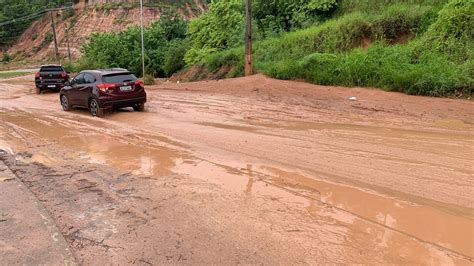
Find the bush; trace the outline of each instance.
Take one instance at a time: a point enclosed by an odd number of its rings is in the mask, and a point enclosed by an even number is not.
[[[338,5],[338,0],[294,0],[290,1],[272,0],[256,0],[253,7],[254,17],[258,30],[259,35],[263,37],[274,36],[284,32],[309,26],[316,21],[321,21],[332,14],[336,9]]]
[[[209,11],[205,13],[198,18],[191,20],[188,32],[188,37],[190,41],[191,47],[185,56],[185,61],[188,66],[198,63],[206,56],[214,52],[237,46],[243,43],[244,22],[243,7],[243,2],[239,0],[232,0],[228,1],[216,1],[211,3],[209,7]]]
[[[225,51],[221,53],[218,53],[210,54],[206,59],[207,64],[206,64],[209,71],[213,72],[219,69],[224,66],[229,66],[238,65],[238,63],[242,61],[242,65],[243,63],[243,50],[241,49],[231,49]]]
[[[428,50],[433,50],[448,55],[450,59],[459,62],[464,62],[473,58],[474,52],[474,1],[456,0],[451,0],[440,12],[438,18],[428,29],[426,33],[421,40],[417,49],[419,53]]]
[[[133,26],[122,32],[116,33],[93,33],[82,47],[83,56],[79,64],[84,66],[105,67],[123,67],[140,76],[142,75],[141,46],[140,28]],[[185,36],[185,22],[178,19],[169,20],[163,19],[153,23],[144,31],[145,51],[145,64],[147,73],[154,73],[155,76],[166,76],[172,74],[173,71],[182,69],[183,64],[184,50],[185,48],[183,39]]]
[[[155,84],[155,80],[153,75],[147,74],[146,74],[143,80],[145,85],[151,85]]]
[[[41,48],[52,42],[53,38],[53,34],[51,32],[47,32],[49,33],[46,33],[45,37],[42,42],[40,46],[41,46]]]
[[[286,60],[271,65],[265,72],[270,75],[282,79],[290,79],[301,78],[317,84],[328,85],[360,86],[379,87],[387,90],[404,92],[409,94],[439,96],[451,94],[458,90],[466,89],[472,81],[467,80],[466,71],[468,71],[467,66],[459,67],[440,54],[425,54],[417,61],[412,60],[412,47],[405,45],[387,46],[383,44],[376,44],[368,50],[357,49],[347,54],[324,54],[318,53],[312,54],[298,61]]]
[[[8,53],[4,53],[2,57],[2,61],[3,63],[7,63],[11,61],[11,57]]]
[[[184,56],[186,52],[188,47],[188,43],[184,40],[174,40],[170,42],[168,50],[165,55],[163,66],[163,70],[166,76],[168,77],[177,72],[183,69],[185,66]]]
[[[75,10],[72,6],[71,8],[67,8],[63,13],[62,18],[63,21],[74,16],[75,16]]]

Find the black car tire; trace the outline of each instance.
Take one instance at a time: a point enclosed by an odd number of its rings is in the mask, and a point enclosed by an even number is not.
[[[42,89],[38,87],[37,86],[35,90],[36,94],[41,94],[42,93]]]
[[[64,95],[61,95],[60,100],[62,108],[65,111],[70,111],[71,109],[71,105],[70,107],[69,101],[66,95],[62,94]]]
[[[100,107],[96,99],[91,99],[89,102],[89,109],[91,113],[92,116],[97,117],[103,117],[105,112],[103,108]]]
[[[133,106],[134,111],[142,112],[145,111],[145,104],[143,103],[139,103],[141,104],[137,104]]]

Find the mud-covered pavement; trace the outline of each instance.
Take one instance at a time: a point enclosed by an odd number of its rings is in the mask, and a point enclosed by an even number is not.
[[[62,112],[57,93],[34,94],[31,76],[0,81],[0,149],[6,151],[0,159],[36,197],[53,219],[79,264],[100,264],[219,263],[234,264],[347,263],[472,264],[474,260],[474,214],[473,210],[474,174],[474,105],[472,101],[415,97],[375,90],[324,87],[295,82],[275,81],[258,75],[248,78],[193,83],[165,84],[148,87],[149,102],[145,114],[124,110],[112,113],[103,119],[93,118],[84,110]],[[0,222],[0,244],[3,240],[5,223]],[[9,254],[3,243],[0,247],[0,254]],[[349,101],[353,95],[358,101]]]

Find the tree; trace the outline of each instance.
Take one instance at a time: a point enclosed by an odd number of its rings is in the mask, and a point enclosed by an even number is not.
[[[264,38],[268,36],[304,27],[315,22],[331,15],[337,6],[337,0],[255,0],[254,5],[254,16],[260,35]]]
[[[31,15],[48,8],[62,6],[71,3],[71,0],[37,0],[33,1],[29,0],[0,0],[0,22],[5,22],[25,16]],[[29,26],[37,17],[33,17],[24,20],[20,20],[14,23],[0,26],[0,47],[8,45],[14,42]]]
[[[209,6],[209,11],[205,13],[198,18],[191,20],[188,31],[188,37],[190,41],[191,47],[185,55],[186,64],[191,65],[197,63],[204,57],[210,53],[228,48],[237,46],[243,43],[244,25],[244,8],[243,1],[239,0],[230,0],[226,1],[218,1],[212,2]]]

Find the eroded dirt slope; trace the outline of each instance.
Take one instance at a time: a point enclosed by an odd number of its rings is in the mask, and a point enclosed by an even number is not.
[[[472,264],[474,255],[473,171],[474,103],[470,101],[417,97],[368,89],[325,87],[296,82],[278,81],[259,75],[252,77],[218,81],[174,84],[166,83],[148,88],[149,100],[147,113],[140,113],[124,110],[109,114],[105,119],[90,118],[86,110],[61,111],[57,93],[33,94],[31,76],[0,81],[0,148],[9,153],[1,158],[47,208],[79,261],[86,264],[109,263],[262,263],[266,264],[323,263]]]
[[[94,32],[117,32],[122,31],[128,27],[134,25],[139,25],[140,21],[140,10],[138,7],[128,8],[101,8],[106,1],[91,1],[86,5],[82,2],[75,6],[75,15],[67,19],[63,19],[65,11],[59,11],[53,12],[56,29],[59,51],[61,57],[67,58],[67,47],[66,28],[69,28],[69,42],[71,49],[71,54],[74,59],[80,57],[80,48],[90,34]],[[29,62],[44,59],[54,59],[54,43],[52,40],[46,41],[48,34],[52,34],[51,19],[50,15],[48,12],[45,16],[32,23],[32,24],[21,36],[15,45],[6,51],[17,60],[27,59]],[[176,15],[184,19],[189,19],[198,15],[207,8],[206,4],[200,0],[182,1],[180,3],[170,4],[169,1],[163,1],[162,6],[150,7],[144,7],[144,25],[148,25],[154,21],[159,20],[164,12],[169,12],[171,6]],[[138,1],[129,1],[136,5]],[[108,1],[106,2],[112,5],[112,2]]]

